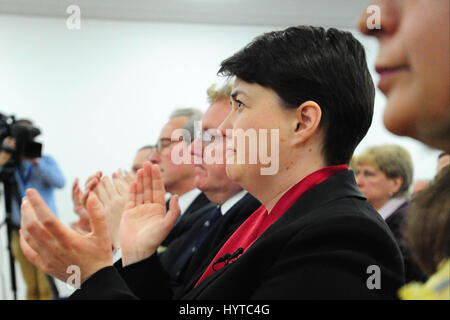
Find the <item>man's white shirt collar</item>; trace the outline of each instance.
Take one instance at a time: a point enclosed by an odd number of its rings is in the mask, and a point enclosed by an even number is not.
[[[401,206],[408,200],[404,197],[395,197],[397,198],[392,198],[381,207],[378,211],[379,213],[383,218],[385,220]]]
[[[247,194],[247,191],[245,190],[241,190],[241,191],[237,193],[224,202],[221,206],[221,211],[222,215],[224,215],[239,201]]]
[[[202,191],[197,188],[195,188],[179,196],[178,202],[181,212],[180,216],[184,214],[184,213],[193,202],[202,192]]]

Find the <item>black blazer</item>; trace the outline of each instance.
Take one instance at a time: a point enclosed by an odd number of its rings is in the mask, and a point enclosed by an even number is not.
[[[406,216],[411,205],[411,202],[405,202],[390,215],[386,220],[386,222],[393,234],[398,244],[403,255],[405,267],[405,282],[407,283],[415,281],[418,282],[424,282],[427,280],[427,276],[423,273],[418,265],[413,258],[412,254],[407,244],[404,239],[404,234],[405,222]]]
[[[390,230],[379,214],[368,204],[356,185],[352,171],[343,171],[336,174],[307,192],[270,227],[255,242],[249,249],[236,260],[211,275],[194,288],[196,281],[203,271],[198,272],[186,288],[187,292],[182,299],[384,299],[397,299],[397,289],[404,284],[403,261],[400,250]],[[71,296],[75,299],[133,299],[137,297],[132,292],[146,293],[145,298],[171,298],[171,292],[167,287],[163,274],[158,272],[161,267],[156,254],[151,257],[125,268],[120,272],[114,267],[103,268],[86,280],[80,289]],[[379,275],[379,289],[370,286]],[[373,266],[381,272],[371,271]]]
[[[203,192],[199,194],[185,211],[177,223],[168,235],[161,245],[165,247],[169,246],[171,242],[181,236],[192,227],[195,222],[203,215],[208,211],[216,205],[211,203]]]
[[[175,297],[179,297],[184,291],[184,287],[200,268],[200,271],[204,270],[220,249],[225,242],[249,216],[261,206],[261,202],[248,193],[229,209],[226,214],[217,221],[211,228],[202,243],[197,249],[190,259],[180,268],[179,258],[184,251],[191,250],[192,242],[196,237],[195,231],[202,227],[205,219],[201,219],[193,226],[191,230],[172,242],[166,250],[158,256],[163,265],[169,272],[172,282],[171,286],[174,292]],[[174,271],[170,272],[170,266],[177,266],[178,274],[173,275]],[[206,213],[203,217],[207,217]]]

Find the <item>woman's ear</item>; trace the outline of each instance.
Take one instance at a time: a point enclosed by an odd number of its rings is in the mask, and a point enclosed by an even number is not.
[[[391,184],[390,189],[389,191],[393,194],[395,195],[400,189],[403,183],[403,178],[401,177],[393,177],[395,178],[390,178]]]
[[[294,135],[293,143],[296,144],[302,143],[308,140],[313,136],[319,132],[318,128],[321,120],[322,114],[320,106],[314,101],[307,101],[303,103],[295,110]]]

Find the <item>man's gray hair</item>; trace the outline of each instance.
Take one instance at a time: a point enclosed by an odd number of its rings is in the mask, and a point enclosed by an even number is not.
[[[194,125],[196,121],[201,121],[203,114],[201,111],[195,108],[182,108],[174,110],[171,114],[170,113],[169,120],[171,120],[178,117],[187,117],[188,119],[184,127],[184,129],[188,131],[190,135],[190,139],[187,138],[189,137],[184,137],[184,141],[188,142],[186,143],[191,143],[194,139],[195,138]]]

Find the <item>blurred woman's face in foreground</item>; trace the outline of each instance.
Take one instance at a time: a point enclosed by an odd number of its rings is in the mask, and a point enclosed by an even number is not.
[[[381,29],[369,30],[367,21],[374,14],[364,12],[361,16],[359,24],[360,31],[367,35],[375,36],[379,42],[379,52],[376,64],[376,70],[380,75],[379,88],[387,98],[386,108],[384,112],[384,124],[392,133],[403,136],[409,136],[439,149],[448,151],[450,147],[449,137],[450,131],[449,85],[450,69],[449,38],[450,34],[449,27],[450,13],[448,0],[379,0],[372,3],[380,8]]]

